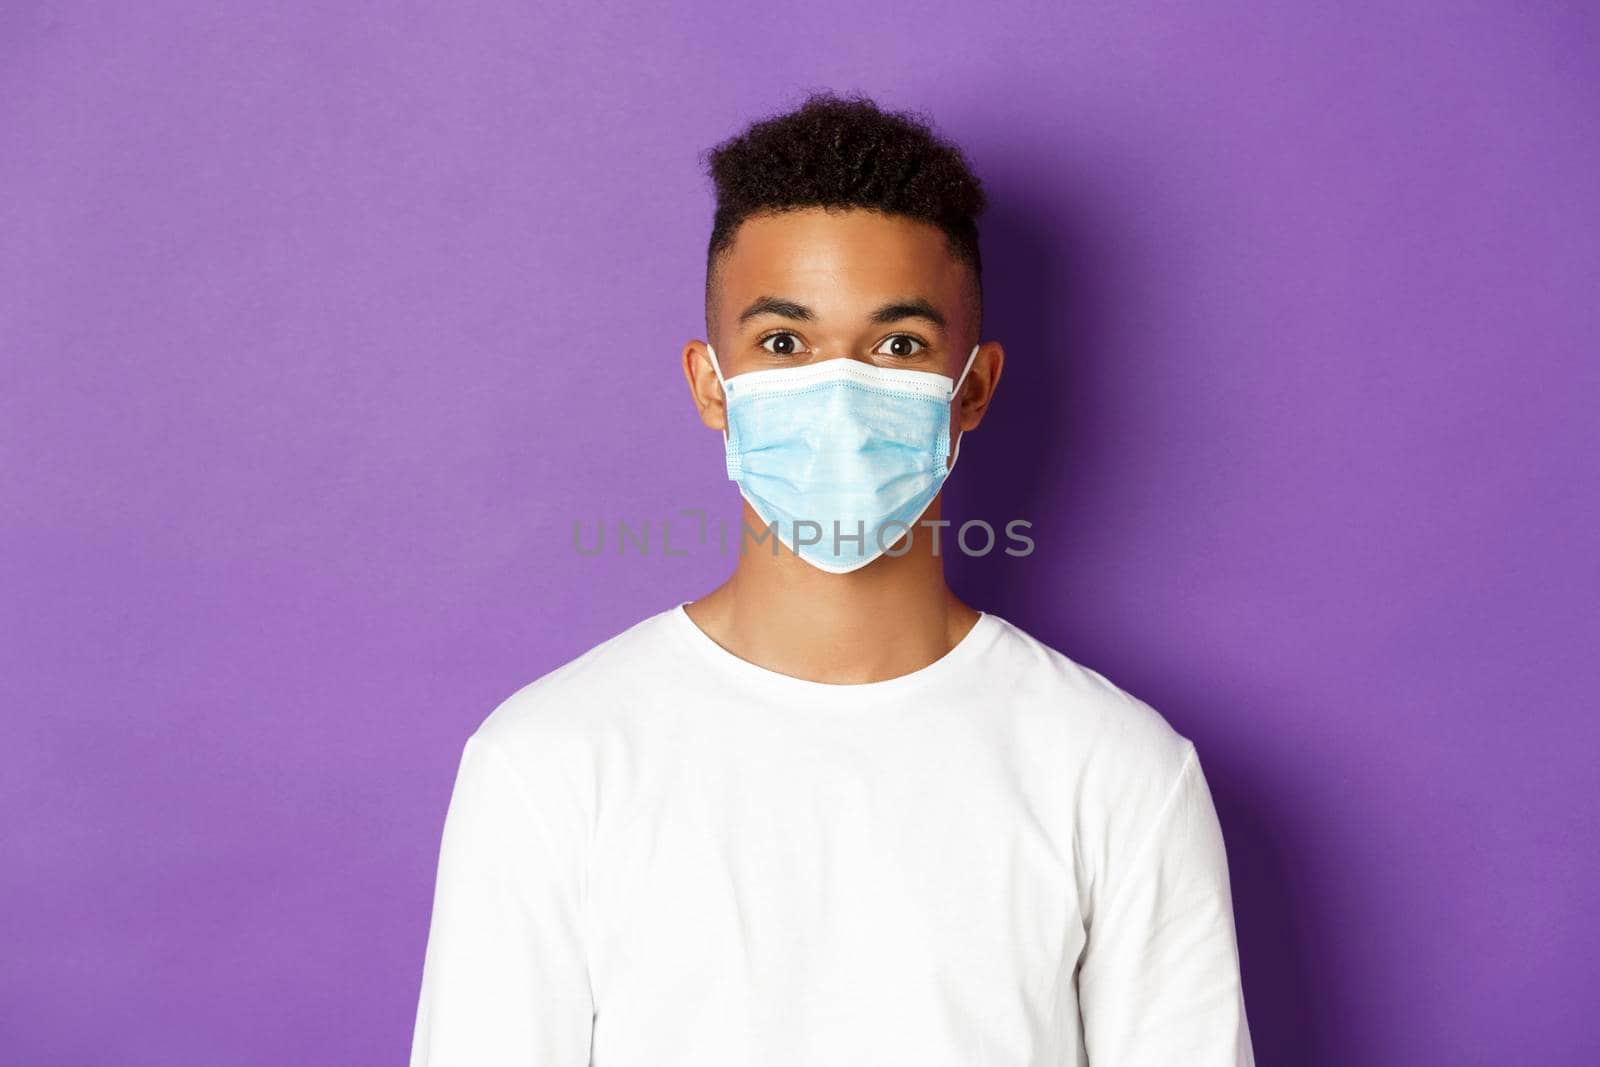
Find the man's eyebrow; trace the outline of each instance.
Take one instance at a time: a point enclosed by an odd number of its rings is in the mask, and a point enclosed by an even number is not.
[[[945,317],[926,299],[918,297],[897,300],[879,307],[870,315],[870,321],[877,324],[888,324],[908,318],[922,318],[941,330],[948,328]],[[740,324],[758,315],[771,314],[803,322],[815,321],[816,315],[810,308],[797,302],[774,296],[765,295],[756,299],[741,312],[738,318]]]
[[[741,324],[754,317],[764,314],[772,314],[800,321],[814,321],[815,315],[810,308],[797,302],[769,295],[765,295],[756,299],[740,313],[737,322]]]
[[[919,297],[894,301],[877,309],[871,317],[871,321],[880,324],[886,324],[908,318],[923,318],[942,331],[947,328],[945,317],[928,301]]]

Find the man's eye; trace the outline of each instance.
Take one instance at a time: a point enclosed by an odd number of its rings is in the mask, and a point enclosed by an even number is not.
[[[876,353],[896,358],[909,358],[919,354],[927,347],[925,343],[909,335],[901,334],[896,334],[885,340],[880,346]]]
[[[786,332],[778,332],[763,338],[760,343],[763,348],[770,353],[781,356],[791,356],[796,354],[800,348],[799,340],[794,334]]]

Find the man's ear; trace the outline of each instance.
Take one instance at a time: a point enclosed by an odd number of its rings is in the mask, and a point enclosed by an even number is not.
[[[721,431],[726,429],[725,397],[704,342],[692,341],[685,346],[682,356],[683,370],[691,392],[691,396],[703,424],[709,428]]]
[[[1004,350],[999,342],[992,341],[981,344],[956,399],[956,420],[958,428],[964,432],[977,428],[995,393],[1004,366]]]

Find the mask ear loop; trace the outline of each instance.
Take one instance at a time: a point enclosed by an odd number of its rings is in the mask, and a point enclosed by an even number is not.
[[[715,374],[723,391],[725,411],[723,435],[726,444],[728,439],[727,392],[726,380],[724,377],[712,345],[708,341],[706,348]]]
[[[961,387],[973,363],[981,344],[975,344],[957,381],[952,393],[953,400],[959,398]],[[964,432],[958,430],[957,440],[953,451],[950,465],[947,471],[953,471],[959,456],[960,443]]]

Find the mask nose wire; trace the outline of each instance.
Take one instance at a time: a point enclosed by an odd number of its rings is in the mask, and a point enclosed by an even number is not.
[[[959,398],[961,386],[974,362],[981,343],[975,344],[969,356],[965,366],[953,390],[952,397]],[[957,438],[948,470],[952,472],[959,457],[959,448],[964,431],[958,430]]]
[[[727,424],[728,420],[726,407],[727,383],[712,345],[708,341],[706,348],[715,374],[723,391],[725,404],[725,426],[723,432],[725,443],[728,438]],[[970,371],[982,342],[973,347],[952,392],[952,397],[959,397],[961,387]],[[960,442],[964,432],[959,430],[949,470],[953,470],[959,455]]]

